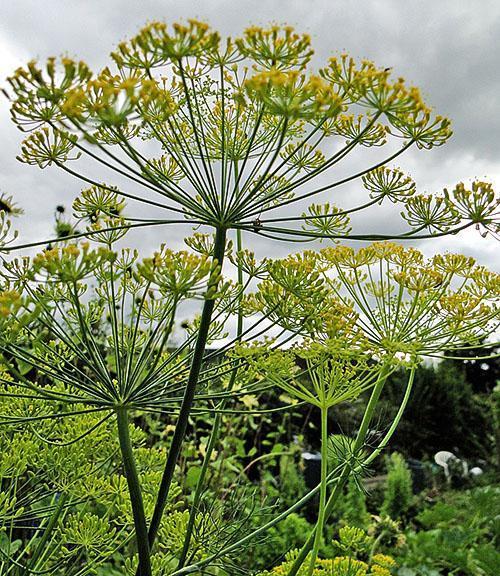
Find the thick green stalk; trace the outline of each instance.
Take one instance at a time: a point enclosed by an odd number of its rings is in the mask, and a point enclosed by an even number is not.
[[[190,414],[201,369],[215,303],[215,299],[211,298],[205,300],[190,370],[174,434],[167,458],[149,531],[149,543],[152,548],[156,538],[166,504],[176,465],[185,435]],[[216,231],[213,256],[213,261],[222,267],[226,243],[226,228],[218,228]],[[217,286],[210,282],[207,290],[212,292]]]
[[[354,454],[362,447],[365,440],[369,425],[371,421],[390,368],[386,366],[381,369],[381,371],[373,390],[364,414],[353,448]],[[348,466],[345,466],[340,477],[338,482],[329,498],[325,508],[324,521],[328,519],[350,475],[350,470]],[[311,531],[311,533],[308,538],[287,575],[288,576],[296,576],[300,568],[306,559],[309,552],[313,547],[316,540],[316,528]]]
[[[203,462],[197,482],[193,501],[187,526],[183,545],[177,569],[181,569],[185,564],[188,553],[197,512],[203,491],[204,484],[212,454],[219,437],[220,429],[223,413],[222,411],[216,414]],[[241,312],[241,306],[239,306],[237,324],[237,336],[240,337],[243,331],[243,316]],[[235,367],[231,373],[230,380],[228,386],[228,391],[232,391],[237,375],[237,367]],[[238,266],[238,285],[241,291],[243,284],[243,274],[240,266]],[[237,249],[239,252],[242,248],[241,230],[237,230]],[[223,410],[226,404],[225,399],[221,403],[221,410]],[[241,302],[241,293],[238,300]]]
[[[328,458],[328,407],[321,407],[321,479],[320,498],[318,512],[318,518],[315,530],[315,535],[309,567],[307,572],[308,576],[312,576],[318,554],[324,527],[327,490]]]
[[[150,556],[150,548],[148,540],[148,534],[143,502],[139,479],[135,463],[129,432],[129,422],[127,408],[123,407],[118,407],[116,411],[120,446],[124,468],[128,486],[133,515],[139,562],[137,576],[152,576]]]

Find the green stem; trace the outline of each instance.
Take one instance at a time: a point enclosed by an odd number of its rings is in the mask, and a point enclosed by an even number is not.
[[[382,451],[386,447],[395,431],[400,421],[405,410],[410,397],[413,386],[416,368],[417,367],[412,367],[405,392],[399,408],[384,438],[377,447],[365,460],[363,465],[366,466],[370,464]]]
[[[29,570],[35,569],[38,561],[42,554],[46,550],[46,546],[64,508],[67,498],[67,494],[61,494],[57,500],[57,504],[54,510],[39,542],[30,559],[28,566]]]
[[[123,407],[118,407],[116,411],[120,446],[133,514],[136,539],[139,558],[139,564],[137,572],[137,576],[152,576],[147,526],[141,490],[137,471],[133,454],[129,431],[129,422],[127,408]]]
[[[323,533],[325,518],[325,511],[327,491],[328,457],[328,407],[321,407],[321,478],[320,497],[317,523],[315,529],[315,534],[312,553],[307,574],[308,576],[312,576],[315,566]]]
[[[203,486],[212,453],[218,438],[222,416],[222,413],[217,413],[211,433],[199,477],[197,481],[193,502],[191,509],[184,539],[183,547],[177,568],[178,569],[182,568],[185,564],[190,545],[196,517],[203,492]]]
[[[149,531],[149,546],[153,547],[167,502],[169,492],[178,458],[186,432],[189,417],[193,403],[209,332],[213,312],[216,301],[212,298],[205,300],[190,370],[175,430],[165,466]],[[213,262],[222,267],[225,252],[226,238],[226,228],[217,228],[215,238],[213,257]],[[210,282],[207,290],[211,291],[217,287]]]
[[[197,513],[203,491],[203,487],[211,458],[214,449],[219,437],[220,429],[222,420],[223,412],[217,412],[215,418],[204,458],[196,486],[193,502],[190,513],[183,545],[177,569],[178,570],[184,567],[189,549]],[[238,310],[237,336],[240,337],[243,330],[243,317],[241,311],[241,293],[239,299],[240,304]],[[230,380],[228,386],[228,391],[232,391],[237,375],[237,368],[234,368],[231,373]],[[238,283],[240,291],[243,285],[243,276],[241,266],[238,265]],[[242,247],[241,231],[237,230],[237,250],[240,251]],[[225,399],[221,403],[221,409],[223,410],[226,404]]]
[[[388,366],[383,366],[373,390],[364,414],[353,448],[354,455],[362,446],[365,440],[369,425],[373,417],[374,412],[386,380],[387,375],[390,370]],[[324,522],[328,519],[350,475],[350,470],[348,466],[345,466],[333,491],[326,504],[324,515]],[[287,576],[296,576],[300,568],[306,559],[309,552],[313,547],[316,540],[316,528],[314,528],[299,553]]]
[[[373,557],[375,554],[375,552],[381,542],[383,538],[386,534],[386,530],[383,530],[374,541],[370,551],[368,562],[369,566],[371,567],[373,559]]]

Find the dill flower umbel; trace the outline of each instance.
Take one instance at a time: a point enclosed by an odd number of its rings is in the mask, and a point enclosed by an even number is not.
[[[263,215],[284,205],[322,194],[346,180],[318,187],[314,179],[332,168],[358,145],[382,148],[388,141],[402,139],[401,150],[385,159],[390,161],[412,145],[427,148],[443,144],[451,134],[449,120],[433,115],[417,89],[369,61],[356,62],[345,54],[330,59],[325,67],[314,71],[309,64],[313,52],[307,35],[298,34],[291,27],[248,28],[239,39],[223,41],[208,25],[191,19],[185,24],[150,23],[128,42],[122,42],[112,54],[112,64],[95,74],[83,62],[50,58],[44,67],[32,61],[8,79],[13,92],[12,119],[24,131],[33,132],[22,145],[21,161],[43,168],[54,165],[104,190],[111,190],[131,200],[181,213],[189,221],[227,229],[234,228],[273,237],[342,238],[352,234],[347,215],[361,207],[343,209],[328,203],[317,203],[300,216],[279,220],[288,227],[274,225],[274,219],[264,220]],[[406,203],[415,194],[412,182],[401,173],[383,165],[384,159],[354,178],[364,175],[364,184],[373,200]],[[415,200],[406,218],[415,234],[426,228],[432,233],[457,226],[475,217],[471,210],[459,211],[456,218],[446,222],[421,200]],[[144,195],[128,192],[126,184],[106,186],[79,173],[77,160],[83,157],[99,162],[102,167],[119,172],[129,182],[143,187]],[[150,139],[159,143],[163,151],[159,157],[145,155],[139,142]],[[481,220],[495,221],[490,202]],[[453,213],[453,205],[464,200],[447,198],[445,208]],[[313,221],[308,214],[320,206],[325,206]],[[92,201],[84,196],[76,205],[81,214],[83,203]],[[302,228],[292,226],[297,221],[305,222]],[[475,188],[472,196],[482,194]],[[107,226],[119,225],[111,220]]]

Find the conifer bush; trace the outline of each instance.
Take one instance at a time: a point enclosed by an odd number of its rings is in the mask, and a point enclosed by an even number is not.
[[[405,514],[410,507],[413,499],[412,480],[410,471],[402,455],[396,452],[390,455],[388,466],[388,471],[381,513],[390,517],[396,520]]]

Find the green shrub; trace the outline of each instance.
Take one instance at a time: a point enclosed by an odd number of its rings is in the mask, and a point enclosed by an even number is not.
[[[398,453],[393,453],[390,458],[388,469],[387,481],[381,513],[395,519],[399,518],[405,514],[409,509],[413,499],[411,474],[403,457]]]
[[[463,492],[451,492],[445,495],[443,500],[426,508],[418,514],[415,520],[422,529],[417,532],[409,529],[406,534],[407,544],[401,554],[399,576],[423,576],[457,574],[468,576],[498,576],[500,564],[500,554],[497,549],[500,536],[500,488],[489,486]]]
[[[489,460],[493,451],[495,431],[493,406],[485,394],[474,393],[474,383],[466,379],[466,374],[460,365],[453,361],[444,361],[436,366],[420,366],[416,372],[413,393],[392,442],[394,449],[414,458],[432,458],[437,451],[449,450],[461,458],[473,461],[478,458]],[[391,375],[387,389],[387,395],[383,410],[390,414],[396,410],[405,385],[406,376],[402,372]]]

